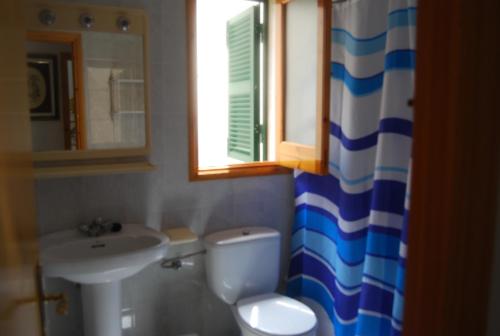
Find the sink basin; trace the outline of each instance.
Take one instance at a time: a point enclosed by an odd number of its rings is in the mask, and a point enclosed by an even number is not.
[[[169,243],[168,237],[161,233],[143,226],[127,224],[122,226],[122,230],[117,233],[109,233],[96,237],[89,237],[82,234],[77,229],[61,231],[43,236],[40,241],[40,263],[43,275],[47,277],[60,277],[81,284],[82,306],[85,336],[121,336],[121,280],[137,273],[150,264],[161,259],[166,255]]]
[[[150,264],[163,258],[166,254],[169,240],[167,236],[157,231],[140,225],[127,224],[122,226],[122,230],[117,233],[110,233],[97,237],[87,237],[75,229],[62,231],[43,236],[40,241],[41,249],[40,262],[44,276],[51,277],[59,277],[82,284],[94,284],[110,282],[121,280],[137,273]]]

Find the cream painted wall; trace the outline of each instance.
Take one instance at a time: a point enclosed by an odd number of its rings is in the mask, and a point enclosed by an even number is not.
[[[74,227],[97,216],[119,220],[124,223],[142,223],[155,228],[187,226],[200,235],[230,227],[246,225],[262,225],[276,228],[283,234],[282,273],[287,267],[289,233],[293,220],[293,178],[289,175],[197,182],[188,182],[187,81],[185,0],[65,0],[73,2],[144,8],[150,17],[150,43],[152,130],[152,161],[159,168],[153,173],[40,180],[36,184],[38,218],[40,234]],[[124,282],[123,308],[135,317],[135,327],[125,330],[124,335],[159,336],[178,336],[194,332],[204,336],[238,335],[238,331],[228,308],[207,290],[204,279],[203,257],[195,257],[194,266],[177,271],[164,271],[156,264]],[[81,319],[78,287],[63,280],[46,280],[47,291],[66,290],[71,296],[69,316],[61,317],[56,315],[53,306],[47,306],[49,336],[81,335]],[[196,250],[200,246],[185,246],[186,251]]]

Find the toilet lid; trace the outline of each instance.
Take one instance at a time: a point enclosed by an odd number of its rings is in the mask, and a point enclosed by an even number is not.
[[[272,335],[300,335],[313,329],[317,322],[314,312],[306,305],[294,299],[273,293],[243,299],[237,302],[237,311],[242,320],[254,329]]]

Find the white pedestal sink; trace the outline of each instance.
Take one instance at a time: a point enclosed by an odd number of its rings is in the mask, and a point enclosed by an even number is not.
[[[41,246],[40,263],[44,277],[59,277],[82,284],[82,294],[84,329],[85,336],[121,336],[121,280],[137,273],[150,264],[161,259],[166,255],[169,241],[167,236],[159,232],[143,226],[127,224],[123,226],[121,231],[117,233],[110,233],[97,237],[88,237],[76,230],[66,230],[43,236],[40,242]]]

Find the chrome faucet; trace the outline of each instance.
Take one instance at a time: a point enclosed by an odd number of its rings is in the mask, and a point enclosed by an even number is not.
[[[107,232],[117,232],[121,230],[121,224],[108,220],[104,220],[100,217],[95,219],[89,224],[82,224],[78,226],[78,230],[82,233],[90,237],[97,237]]]

